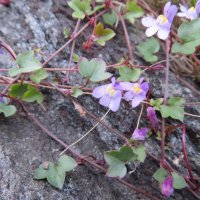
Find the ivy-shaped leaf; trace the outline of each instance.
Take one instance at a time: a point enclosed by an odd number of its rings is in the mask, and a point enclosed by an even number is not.
[[[115,12],[112,8],[110,13],[107,13],[103,15],[103,19],[105,23],[112,26],[113,25],[117,22],[118,18],[118,16],[116,12]]]
[[[135,147],[131,148],[133,149],[133,153],[137,155],[137,160],[141,162],[145,162],[144,161],[146,157],[146,147],[144,145],[140,145],[140,146],[136,148]]]
[[[174,119],[179,119],[177,120],[183,121],[184,117],[184,110],[183,106],[184,100],[182,98],[178,97],[171,97],[168,102],[168,105],[162,105],[160,106],[160,110],[162,117],[166,118],[170,117]]]
[[[4,103],[0,103],[0,113],[4,113],[5,117],[7,117],[11,116],[15,114],[17,110],[15,106],[13,105],[9,105]]]
[[[182,40],[182,43],[175,42],[172,47],[172,53],[180,53],[188,55],[193,54],[196,50],[196,49],[200,44],[200,18],[198,18],[189,22],[185,22],[181,24],[181,25],[178,29],[178,34],[179,38]]]
[[[126,66],[123,66],[118,68],[119,70],[120,77],[117,79],[120,81],[129,81],[133,82],[137,81],[140,77],[141,73],[141,69],[136,68],[132,69]]]
[[[142,17],[144,13],[143,9],[139,6],[137,4],[137,0],[128,0],[126,4],[126,8],[127,12],[125,15],[125,18],[131,22],[132,23],[134,23],[136,17],[137,18]]]
[[[162,104],[164,99],[162,98],[157,98],[159,99],[154,99],[156,100],[152,99],[150,101],[150,105],[154,107],[156,111],[157,109],[159,112],[160,108],[161,104]]]
[[[164,179],[168,176],[168,172],[163,168],[159,168],[153,175],[153,178],[159,182],[160,183],[162,183]]]
[[[23,53],[18,56],[17,55],[16,62],[18,64],[19,68],[11,68],[9,71],[9,75],[11,76],[15,76],[21,73],[27,73],[32,72],[38,70],[42,68],[42,64],[34,57],[34,51],[28,51]]]
[[[63,185],[65,180],[66,172],[73,170],[77,165],[77,164],[74,159],[68,156],[64,155],[59,158],[58,163],[46,162],[40,165],[39,168],[36,169],[34,173],[34,179],[38,179],[39,180],[43,179],[47,179],[50,184],[57,188],[62,189]]]
[[[73,93],[70,95],[72,96],[76,98],[77,98],[83,94],[83,91],[80,89],[76,87],[72,89]]]
[[[109,78],[113,75],[107,72],[106,71],[106,64],[102,59],[98,58],[94,58],[90,61],[83,57],[81,57],[78,64],[79,69],[79,73],[84,77],[92,81],[93,82],[97,82],[108,79]]]
[[[38,90],[38,89],[31,85],[27,84],[24,84],[19,83],[11,85],[9,92],[9,95],[12,97],[21,99],[27,102],[33,102],[35,101],[39,103],[40,104],[41,104],[43,100],[43,96],[41,92],[39,91]]]
[[[141,54],[145,61],[152,63],[152,62],[156,62],[158,59],[159,58],[155,55],[154,54],[159,51],[160,47],[160,45],[158,41],[158,40],[153,37],[149,39],[148,39],[145,41],[140,43],[138,47],[139,53]]]
[[[38,70],[34,72],[32,72],[34,73],[30,75],[30,79],[36,83],[40,83],[40,82],[48,77],[48,74],[46,70],[44,69],[40,69]]]
[[[71,0],[68,4],[73,10],[74,11],[72,15],[74,18],[83,19],[85,18],[85,14],[89,15],[91,12],[91,5],[90,7],[91,0]]]
[[[182,189],[186,187],[187,185],[185,179],[181,176],[174,172],[172,173],[173,179],[173,187],[176,189]]]
[[[113,38],[116,34],[115,33],[112,29],[106,28],[104,30],[104,27],[102,23],[100,21],[96,26],[94,30],[95,36],[97,37],[96,41],[99,45],[104,46],[106,42]]]

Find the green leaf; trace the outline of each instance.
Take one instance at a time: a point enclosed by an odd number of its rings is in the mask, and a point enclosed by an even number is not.
[[[74,18],[83,19],[85,18],[85,14],[89,15],[91,12],[91,5],[90,7],[91,0],[71,0],[68,4],[73,10],[74,11],[72,15]]]
[[[176,189],[182,189],[186,187],[187,185],[184,178],[181,176],[174,172],[172,173],[173,179],[173,187]]]
[[[172,47],[172,53],[178,53],[187,54],[185,55],[193,54],[196,50],[196,49],[200,44],[200,18],[197,18],[197,19],[187,22],[182,23],[178,30],[178,36],[182,41],[182,43],[177,43],[179,42],[174,43]]]
[[[156,100],[152,99],[150,101],[151,106],[153,106],[156,110],[160,110],[160,107],[163,102],[163,98],[157,98],[159,99],[154,99]]]
[[[136,17],[137,18],[142,17],[144,13],[143,9],[139,6],[137,5],[137,1],[135,0],[128,0],[126,4],[127,13],[125,14],[125,18],[131,22],[132,23],[134,23]]]
[[[16,61],[19,67],[20,68],[11,68],[9,71],[9,75],[11,76],[15,76],[21,73],[27,73],[35,71],[42,68],[42,66],[40,62],[34,57],[34,51],[28,51],[23,53],[18,56],[17,55]]]
[[[40,69],[34,72],[34,73],[30,75],[30,79],[36,83],[40,83],[40,82],[48,77],[48,74],[46,70],[44,69]]]
[[[141,162],[145,162],[144,161],[146,157],[146,147],[143,145],[138,146],[140,147],[134,148],[133,146],[133,151],[137,156],[137,160]]]
[[[5,117],[7,117],[11,116],[15,114],[17,110],[15,106],[13,105],[9,105],[2,103],[0,103],[0,113],[4,113]]]
[[[84,77],[92,81],[93,82],[97,82],[108,79],[109,78],[113,75],[107,72],[106,71],[106,64],[102,59],[98,58],[94,58],[90,61],[89,62],[86,58],[82,57],[83,58],[80,58],[78,65],[80,74]]]
[[[72,57],[74,63],[78,63],[79,59],[79,55],[74,53],[73,55],[73,59]]]
[[[108,155],[109,155],[123,162],[125,162],[130,161],[134,159],[135,161],[136,155],[135,153],[134,153],[132,148],[128,146],[123,146],[119,149],[121,150],[114,150],[106,152],[107,154]]]
[[[62,189],[63,185],[65,180],[66,172],[70,171],[76,167],[77,165],[77,164],[74,159],[68,156],[64,155],[59,158],[58,163],[47,162],[49,163],[44,163],[37,168],[34,173],[34,179],[47,179],[50,184],[57,188]],[[43,166],[48,165],[45,167]]]
[[[96,26],[94,30],[95,36],[97,37],[96,41],[99,45],[104,46],[107,41],[111,39],[116,35],[114,31],[108,28],[103,29],[105,28],[104,27],[102,23],[100,21]]]
[[[119,70],[120,77],[117,79],[120,81],[129,81],[133,82],[137,81],[140,77],[141,73],[141,69],[136,68],[132,69],[126,66],[123,66],[118,68]]]
[[[184,111],[183,107],[179,106],[173,106],[161,105],[160,108],[160,110],[162,117],[166,118],[170,117],[174,119],[179,119],[177,120],[183,121],[184,117]]]
[[[124,162],[121,161],[110,155],[109,153],[105,152],[104,155],[105,160],[108,165],[110,165],[110,166],[107,171],[106,175],[110,177],[118,177],[122,178],[126,175],[127,171],[127,169]]]
[[[40,104],[41,104],[43,100],[43,96],[41,92],[38,91],[38,89],[31,85],[27,84],[24,84],[19,83],[11,85],[9,92],[9,95],[12,97],[21,99],[27,102],[33,102],[35,101],[39,103]]]
[[[112,26],[113,25],[117,22],[118,18],[118,16],[114,10],[112,8],[110,13],[107,13],[103,15],[103,19],[105,23]]]
[[[62,169],[57,165],[52,163],[49,163],[47,178],[48,182],[52,185],[57,188],[62,189],[63,185],[64,185],[65,177],[66,174],[64,170],[60,170]]]
[[[159,40],[157,40],[153,37],[145,41],[140,43],[138,47],[139,53],[141,54],[145,61],[152,63],[152,62],[156,62],[158,59],[159,58],[155,55],[154,54],[159,51],[160,47],[160,45],[158,41]]]
[[[183,98],[179,97],[171,97],[168,102],[169,105],[174,106],[182,106],[185,102],[185,100]]]
[[[66,155],[63,155],[59,158],[58,163],[59,167],[63,167],[61,168],[66,172],[73,170],[77,165],[76,161],[71,157],[70,157]]]
[[[44,168],[44,164],[42,164],[38,167],[40,168],[37,168],[34,172],[34,179],[38,179],[38,180],[47,178],[48,172],[48,170]]]
[[[72,96],[76,98],[77,98],[83,94],[83,91],[80,89],[75,87],[75,88],[72,89],[73,92],[71,96]]]
[[[63,31],[64,38],[68,38],[70,35],[70,29],[66,27],[65,27]]]
[[[164,168],[159,168],[153,175],[154,179],[158,181],[159,183],[163,183],[161,182],[167,177],[168,173]]]

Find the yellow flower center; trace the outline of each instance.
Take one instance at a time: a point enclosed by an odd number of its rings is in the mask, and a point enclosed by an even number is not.
[[[159,15],[158,18],[159,22],[162,24],[166,23],[167,22],[168,22],[167,16],[166,18],[164,15]]]
[[[140,84],[136,84],[133,86],[133,90],[135,94],[139,94],[142,90],[139,85]]]
[[[106,89],[106,93],[110,95],[110,96],[114,96],[116,93],[116,92],[112,86],[113,85],[108,85]]]
[[[194,7],[192,7],[187,11],[192,12],[196,12],[196,8]]]

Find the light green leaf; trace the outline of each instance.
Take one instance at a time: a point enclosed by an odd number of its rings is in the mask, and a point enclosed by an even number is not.
[[[99,45],[104,46],[107,41],[111,39],[116,35],[114,31],[112,29],[106,28],[104,30],[104,27],[102,23],[100,21],[96,26],[94,30],[95,36],[97,37],[96,41]]]
[[[72,57],[74,63],[78,63],[79,59],[79,55],[74,53],[73,55],[73,59]]]
[[[151,107],[152,105],[155,109],[156,110],[160,110],[160,107],[163,102],[163,98],[157,98],[159,99],[154,99],[156,100],[152,99],[150,101]]]
[[[107,164],[110,165],[110,166],[107,171],[106,175],[110,177],[118,177],[122,178],[126,175],[127,171],[127,169],[124,162],[121,161],[110,155],[109,153],[105,152],[104,154],[104,158]]]
[[[61,168],[66,172],[73,170],[77,165],[76,161],[71,157],[70,157],[66,155],[63,155],[59,158],[58,163],[59,167],[63,167]]]
[[[113,25],[117,22],[118,16],[114,10],[112,8],[110,13],[107,13],[103,15],[103,19],[105,23],[112,26]]]
[[[9,105],[2,103],[0,103],[0,113],[4,113],[5,117],[7,117],[11,116],[15,114],[17,110],[15,106],[13,105]]]
[[[72,89],[73,92],[71,96],[72,96],[76,98],[77,98],[83,94],[83,91],[80,89],[75,87],[75,88]]]
[[[138,146],[140,147],[134,148],[133,146],[133,154],[134,152],[137,156],[137,160],[141,162],[145,162],[144,161],[146,157],[146,147],[143,145]]]
[[[68,38],[70,35],[70,29],[66,27],[65,27],[63,31],[64,38]]]
[[[153,175],[154,179],[158,181],[159,183],[163,183],[161,182],[168,176],[168,172],[163,168],[159,168]]]
[[[135,20],[135,18],[137,18],[142,17],[144,13],[143,9],[139,6],[137,5],[137,1],[135,0],[128,0],[126,4],[127,13],[125,14],[125,18],[131,22],[133,24]]]
[[[68,4],[73,10],[74,11],[72,15],[74,18],[83,19],[85,18],[85,14],[89,15],[91,12],[91,5],[90,7],[91,0],[71,0]]]
[[[172,173],[173,179],[173,187],[176,189],[182,189],[186,187],[187,185],[184,178],[181,176],[174,172]]]
[[[169,105],[174,106],[182,106],[185,102],[185,100],[183,98],[179,97],[171,97],[168,102]]]
[[[38,180],[47,178],[48,172],[48,170],[44,168],[44,164],[42,164],[38,167],[40,168],[37,168],[34,172],[34,179],[38,179]]]
[[[200,18],[198,18],[189,22],[185,22],[181,24],[181,25],[178,29],[178,36],[182,41],[182,43],[175,42],[172,47],[172,53],[180,53],[188,55],[193,54],[196,50],[196,49],[200,44]]]
[[[87,78],[93,82],[97,82],[108,79],[109,78],[113,75],[107,72],[106,71],[106,64],[102,59],[98,58],[94,58],[90,61],[89,61],[85,58],[81,57],[78,64],[80,74],[84,77]]]
[[[120,77],[117,79],[120,81],[129,81],[133,82],[137,81],[140,77],[141,73],[141,69],[136,68],[132,69],[126,66],[123,66],[118,68],[119,70]]]
[[[158,59],[159,58],[155,55],[154,54],[159,51],[160,47],[160,45],[158,41],[153,37],[145,41],[140,43],[138,47],[139,53],[141,54],[145,61],[149,62],[153,63],[151,62],[156,62]]]
[[[30,79],[36,83],[40,83],[40,82],[48,77],[48,74],[46,70],[44,69],[40,69],[34,72],[34,73],[30,75]]]
[[[15,76],[21,73],[27,73],[35,71],[42,68],[42,66],[40,62],[34,57],[34,51],[28,51],[23,53],[18,56],[17,55],[16,61],[19,67],[20,68],[11,68],[9,71],[9,75],[11,76]]]
[[[162,117],[166,118],[170,117],[174,119],[179,119],[177,120],[183,121],[184,117],[184,111],[183,107],[179,106],[173,106],[161,105],[160,108],[160,110]]]

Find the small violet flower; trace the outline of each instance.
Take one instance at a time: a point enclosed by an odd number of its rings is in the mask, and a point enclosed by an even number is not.
[[[158,127],[158,119],[157,118],[155,109],[152,107],[148,107],[147,110],[147,115],[152,127],[155,129],[159,128]]]
[[[148,16],[150,17],[144,17],[142,20],[142,22],[143,26],[148,27],[146,31],[146,35],[147,37],[151,37],[153,35],[157,33],[157,35],[160,39],[165,40],[168,38],[170,31],[170,29],[172,25],[173,20],[177,12],[177,6],[173,5],[172,6],[170,1],[165,5],[164,9],[163,14],[158,16],[156,20],[155,18]]]
[[[141,78],[138,83],[136,83],[122,82],[121,85],[123,90],[128,91],[124,94],[124,98],[127,102],[128,101],[132,100],[132,107],[134,108],[138,106],[146,97],[146,95],[149,89],[149,86],[147,82],[143,82],[143,78]]]
[[[98,87],[93,90],[92,96],[96,98],[100,98],[100,99],[99,103],[104,106],[109,108],[114,112],[115,112],[119,109],[121,98],[122,100],[122,89],[119,82],[116,82],[115,78],[112,78],[111,81],[112,83],[104,85]]]
[[[173,183],[173,177],[171,176],[167,176],[169,177],[165,178],[161,184],[161,192],[164,196],[168,197],[174,192]]]
[[[188,19],[193,20],[197,18],[198,18],[200,11],[200,0],[198,0],[195,6],[196,7],[192,7],[188,9],[186,6],[180,4],[180,8],[181,12],[178,13],[177,16],[182,17],[184,17]]]
[[[132,139],[137,140],[144,140],[148,132],[148,128],[142,128],[140,129],[135,129],[134,133],[133,131]]]

